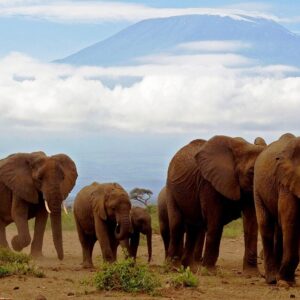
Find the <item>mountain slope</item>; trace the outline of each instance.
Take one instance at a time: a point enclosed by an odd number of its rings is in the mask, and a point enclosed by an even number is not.
[[[84,49],[57,62],[79,65],[94,65],[109,66],[116,65],[137,64],[136,58],[149,55],[165,52],[171,52],[175,50],[176,45],[189,42],[200,41],[213,41],[217,40],[226,41],[240,41],[250,44],[249,48],[241,49],[236,52],[258,60],[263,64],[287,64],[300,66],[300,36],[290,32],[282,26],[271,20],[262,18],[256,18],[239,15],[240,19],[215,15],[188,15],[165,18],[151,19],[142,21],[127,28],[107,39]],[[176,54],[180,54],[177,49]]]

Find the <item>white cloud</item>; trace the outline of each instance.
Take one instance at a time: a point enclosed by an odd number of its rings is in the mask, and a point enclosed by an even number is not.
[[[134,132],[207,132],[224,130],[242,134],[251,131],[261,135],[270,130],[281,130],[294,131],[300,129],[298,118],[300,86],[300,77],[291,77],[287,74],[297,70],[284,66],[272,66],[264,67],[254,66],[239,68],[230,68],[221,63],[209,65],[198,61],[186,60],[186,64],[177,64],[172,60],[165,64],[154,64],[135,67],[106,68],[86,67],[77,68],[65,65],[44,64],[20,54],[13,54],[0,61],[0,112],[1,128],[8,128],[15,131],[23,131],[27,129],[34,133],[42,130],[57,131],[80,131],[84,132],[114,130]],[[118,85],[111,89],[95,78],[104,76],[115,78],[119,76],[140,76],[142,80],[129,87]]]
[[[24,0],[0,0],[0,16],[22,16],[42,18],[54,21],[100,22],[105,21],[118,21],[123,20],[133,22],[145,19],[180,15],[195,14],[203,14],[227,16],[239,20],[243,20],[252,21],[246,17],[240,15],[255,16],[259,16],[274,19],[278,19],[273,16],[261,13],[229,8],[201,8],[197,7],[193,8],[156,8],[137,4],[120,2],[88,1],[70,1]]]
[[[201,52],[234,52],[243,49],[252,47],[251,46],[251,45],[247,43],[239,41],[222,41],[216,40],[214,41],[199,41],[180,44],[178,46],[179,49],[194,51]]]
[[[192,65],[192,64],[204,66],[207,65],[212,66],[212,65],[235,66],[248,65],[253,63],[254,61],[241,55],[229,53],[227,54],[221,53],[223,54],[208,54],[186,55],[169,55],[165,54],[153,56],[147,56],[139,58],[138,61],[140,62],[156,64],[175,65]]]
[[[235,3],[230,5],[226,5],[227,8],[231,8],[243,10],[250,11],[268,11],[272,10],[273,7],[272,4],[264,2],[260,2],[252,1],[250,2],[245,2]]]

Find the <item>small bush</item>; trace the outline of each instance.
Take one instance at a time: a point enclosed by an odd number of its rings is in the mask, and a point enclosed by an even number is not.
[[[96,273],[95,279],[95,284],[97,289],[102,290],[115,290],[129,292],[133,293],[138,292],[142,292],[150,294],[153,294],[160,285],[159,279],[155,275],[149,268],[148,265],[140,264],[136,264],[132,258],[128,258],[128,259],[110,264],[108,263],[104,263],[101,270]]]
[[[197,276],[192,273],[189,267],[185,269],[182,267],[181,267],[177,275],[172,278],[171,283],[175,288],[188,287],[197,287],[199,283],[199,280]]]
[[[0,278],[3,277],[11,275],[10,274],[10,271],[6,268],[8,267],[2,266],[0,266]]]
[[[28,264],[30,260],[30,257],[27,255],[23,253],[16,253],[6,248],[0,248],[0,262],[3,263],[13,263]]]
[[[41,278],[41,277],[45,277],[44,273],[33,265],[30,265],[30,258],[28,255],[21,253],[17,253],[13,252],[6,248],[0,248],[0,278],[3,277],[13,275],[29,275]]]
[[[226,238],[235,238],[240,237],[243,233],[243,228],[242,219],[240,218],[231,222],[225,226],[224,227],[223,237]]]

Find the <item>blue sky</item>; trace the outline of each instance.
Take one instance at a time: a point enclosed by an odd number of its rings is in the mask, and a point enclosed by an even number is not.
[[[81,67],[49,63],[53,60],[67,56],[89,45],[107,38],[128,26],[144,19],[209,11],[220,11],[227,14],[243,13],[270,18],[278,22],[293,32],[300,32],[300,1],[197,1],[187,0],[181,1],[159,0],[140,1],[0,0],[0,133],[2,138],[0,157],[17,152],[43,150],[48,154],[66,152],[77,162],[80,176],[76,190],[94,180],[119,182],[129,188],[140,186],[150,188],[158,192],[165,182],[165,175],[169,159],[181,146],[195,138],[209,138],[217,133],[233,136],[241,136],[252,142],[256,136],[264,136],[269,143],[288,130],[299,136],[299,118],[300,70],[294,66],[276,65],[261,65],[234,51],[244,45],[236,41],[203,41],[199,44],[189,45],[218,51],[193,53],[181,56],[159,56],[140,66],[100,67]],[[118,85],[112,88],[100,80],[101,76],[112,78],[120,76],[137,77],[141,79],[131,86]]]
[[[105,39],[129,25],[139,21],[139,18],[144,18],[147,13],[136,12],[136,8],[142,6],[146,12],[150,8],[158,8],[162,9],[171,8],[181,9],[186,8],[208,7],[212,8],[241,9],[247,11],[256,11],[277,17],[284,26],[295,32],[300,32],[300,1],[252,1],[223,1],[219,0],[205,1],[194,1],[190,0],[180,1],[161,0],[137,1],[91,1],[15,0],[0,0],[0,58],[13,51],[21,52],[45,61],[49,61],[64,57],[98,41]],[[77,4],[83,4],[86,10],[81,14],[71,15]],[[102,12],[109,11],[108,15],[94,15],[95,10]],[[47,4],[56,12],[47,14]],[[64,8],[60,7],[61,3],[67,4]],[[41,8],[39,12],[34,11],[37,7]],[[106,4],[106,7],[96,5]],[[151,16],[156,16],[154,11]],[[124,17],[128,12],[128,18]],[[119,13],[123,12],[122,18]]]

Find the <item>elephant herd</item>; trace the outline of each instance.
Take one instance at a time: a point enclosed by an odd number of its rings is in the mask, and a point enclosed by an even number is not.
[[[266,283],[287,286],[295,283],[295,271],[299,261],[300,217],[300,138],[288,133],[283,135],[268,146],[262,138],[256,138],[253,144],[239,137],[215,136],[208,140],[197,139],[191,142],[176,153],[169,164],[166,183],[158,198],[158,213],[160,230],[164,245],[166,259],[175,266],[182,265],[186,267],[197,268],[200,264],[208,268],[214,268],[219,255],[220,243],[224,225],[242,216],[245,248],[243,262],[243,270],[247,273],[257,273],[257,250],[258,228],[263,242],[265,275]],[[61,212],[64,201],[76,183],[77,173],[75,164],[67,155],[61,154],[49,156],[42,152],[12,154],[0,161],[0,246],[9,248],[5,229],[8,224],[15,222],[18,234],[12,238],[11,244],[14,250],[20,251],[31,243],[31,255],[36,256],[42,255],[43,238],[48,215],[50,216],[53,240],[59,259],[63,259],[63,250]],[[109,262],[116,260],[117,248],[119,244],[127,249],[131,256],[136,257],[141,232],[147,235],[149,262],[152,254],[151,234],[151,217],[144,208],[132,207],[127,192],[117,183],[99,183],[95,182],[80,190],[74,201],[74,215],[83,257],[83,267],[92,267],[92,253],[96,240],[100,243],[103,259]],[[29,231],[28,219],[35,217],[34,233],[32,241]]]

